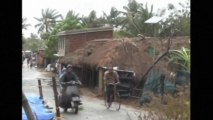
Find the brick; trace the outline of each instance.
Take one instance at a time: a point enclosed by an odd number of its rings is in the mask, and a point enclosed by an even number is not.
[[[65,54],[70,53],[68,52],[72,52],[74,51],[80,47],[88,41],[98,39],[102,39],[109,38],[109,39],[113,37],[113,31],[98,31],[98,32],[82,33],[69,35],[65,37],[67,39],[67,43],[65,43],[69,45],[66,47],[66,51]]]

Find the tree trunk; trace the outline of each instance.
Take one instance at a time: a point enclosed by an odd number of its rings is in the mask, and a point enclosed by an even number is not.
[[[138,89],[141,85],[142,81],[144,81],[144,79],[145,79],[147,75],[152,69],[163,57],[167,55],[168,51],[167,51],[161,55],[149,68],[145,73],[141,80],[140,81],[137,87]]]
[[[36,120],[34,117],[34,115],[31,109],[27,99],[23,91],[22,92],[22,105],[26,114],[26,115],[28,119],[29,120]]]
[[[171,46],[171,36],[168,40],[167,50],[157,59],[155,61],[147,70],[140,81],[139,80],[139,84],[135,87],[137,88],[141,88],[139,87],[141,86],[143,81],[145,81],[145,79],[148,74],[152,69],[162,58],[168,54]]]

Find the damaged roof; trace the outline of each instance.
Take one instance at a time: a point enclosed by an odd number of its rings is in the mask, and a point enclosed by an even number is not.
[[[111,65],[116,66],[120,69],[133,71],[136,73],[136,77],[141,78],[141,77],[146,70],[151,66],[153,62],[153,58],[149,53],[149,49],[154,46],[156,46],[157,54],[156,58],[162,53],[166,50],[167,43],[167,39],[160,40],[155,38],[148,38],[145,40],[141,41],[137,39],[123,38],[125,39],[99,39],[87,42],[80,48],[69,54],[60,60],[60,62],[68,64],[68,63],[72,64],[76,66],[81,66],[85,64],[95,68]],[[179,37],[172,40],[173,45],[172,43],[171,49],[178,49],[184,46],[185,47],[189,45],[188,40],[191,38],[183,37]],[[167,69],[168,62],[164,61],[163,59],[161,63],[160,61],[156,66],[158,66],[162,69]]]

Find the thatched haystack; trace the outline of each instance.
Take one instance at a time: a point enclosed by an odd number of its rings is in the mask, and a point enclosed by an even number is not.
[[[146,70],[150,67],[153,62],[153,57],[149,54],[149,49],[154,47],[156,50],[157,54],[155,59],[159,57],[161,53],[162,53],[166,50],[167,42],[168,38],[167,38],[160,40],[156,38],[148,38],[145,40],[141,41],[136,38],[131,39],[127,38],[123,38],[125,39],[102,39],[90,41],[85,44],[82,48],[78,49],[72,53],[71,53],[62,59],[61,62],[66,63],[70,63],[76,66],[81,66],[86,64],[87,65],[95,68],[100,67],[107,66],[110,64],[114,66],[118,66],[119,69],[130,70],[135,72],[136,74],[136,80],[139,80],[143,75]],[[189,37],[177,37],[172,39],[172,44],[171,49],[180,49],[181,47],[185,47],[189,46]],[[162,59],[155,67],[159,69],[166,74],[169,74],[168,62],[166,59]]]

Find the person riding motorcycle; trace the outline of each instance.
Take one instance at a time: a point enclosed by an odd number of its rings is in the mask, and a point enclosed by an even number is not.
[[[66,85],[62,84],[65,82],[75,81],[76,82],[80,85],[82,84],[79,80],[78,76],[72,71],[72,65],[68,64],[66,71],[63,75],[64,76],[60,76],[60,81],[62,90],[61,88],[62,95],[63,93],[63,96],[66,90]]]
[[[110,95],[114,93],[114,86],[112,85],[119,84],[120,83],[119,78],[119,76],[116,70],[115,72],[112,66],[109,66],[108,70],[104,73],[104,82],[106,83],[104,83],[106,87],[105,90],[106,88],[107,98],[107,102],[110,102]],[[112,100],[114,100],[114,96],[113,95]]]
[[[82,102],[80,98],[79,92],[80,92],[78,88],[79,87],[77,86],[82,84],[79,80],[78,76],[72,71],[72,65],[69,64],[65,70],[61,75],[59,79],[60,79],[61,90],[61,94],[59,98],[60,103],[59,101],[60,107],[61,107],[65,110],[63,111],[66,112],[68,108],[75,108],[75,113],[77,113],[78,112],[78,105],[82,105]],[[76,106],[74,106],[74,100],[69,98],[73,95],[78,96],[79,98],[79,100],[77,104],[78,104],[76,108]],[[74,85],[75,86],[70,86],[70,83]],[[71,102],[71,106],[69,105]]]

